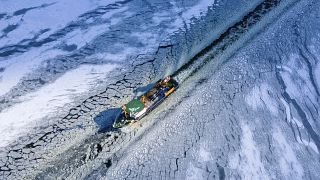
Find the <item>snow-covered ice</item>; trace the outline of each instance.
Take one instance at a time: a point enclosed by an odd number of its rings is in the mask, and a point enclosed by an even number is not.
[[[280,163],[279,165],[282,173],[286,179],[303,179],[303,173],[304,175],[303,169],[301,165],[297,159],[295,154],[288,142],[286,140],[282,132],[277,128],[275,128],[275,132],[272,134],[273,138],[277,143],[277,144],[280,148],[279,149],[279,154],[281,154],[279,162]]]
[[[240,177],[244,179],[270,179],[269,175],[267,174],[263,163],[262,163],[260,151],[255,142],[253,138],[253,134],[250,128],[247,124],[242,124],[242,130],[243,136],[241,142],[241,153],[230,157],[230,168],[241,172]]]
[[[250,106],[255,110],[256,110],[259,108],[263,109],[266,107],[272,114],[276,116],[278,112],[278,108],[276,103],[270,95],[272,94],[272,88],[269,87],[268,84],[264,83],[259,86],[255,86],[249,94],[245,97],[246,103]]]
[[[18,25],[17,29],[10,32],[4,37],[0,39],[0,44],[7,45],[14,44],[25,39],[33,38],[35,34],[44,29],[49,30],[44,33],[48,35],[53,33],[59,29],[64,27],[73,20],[84,13],[94,9],[100,5],[106,5],[106,2],[96,1],[77,0],[63,1],[59,1],[53,0],[45,1],[41,0],[33,1],[26,3],[22,0],[12,2],[8,1],[1,2],[1,13],[5,13],[9,16],[9,20],[2,21],[0,28],[1,30],[6,26],[16,24]],[[106,0],[107,4],[111,4],[117,1],[114,0]],[[40,40],[46,37],[43,33],[39,39]]]
[[[78,68],[68,72],[52,83],[43,87],[37,91],[18,98],[21,103],[19,103],[7,109],[0,113],[0,134],[1,138],[0,147],[4,147],[14,140],[18,137],[38,126],[45,124],[50,124],[50,122],[45,122],[45,120],[39,121],[44,118],[49,119],[51,117],[56,115],[64,107],[68,104],[73,102],[74,98],[90,90],[96,86],[96,82],[106,77],[109,72],[115,69],[118,65],[108,64],[103,65],[83,65]]]

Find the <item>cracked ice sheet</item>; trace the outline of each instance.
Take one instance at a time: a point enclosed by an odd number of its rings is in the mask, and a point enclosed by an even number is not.
[[[36,49],[32,49],[29,51],[17,56],[15,56],[5,61],[0,61],[0,68],[4,68],[4,72],[0,72],[0,86],[2,87],[0,90],[0,96],[1,96],[9,92],[11,88],[18,84],[21,79],[26,75],[34,70],[39,67],[42,62],[48,59],[56,57],[59,55],[66,55],[68,52],[58,49],[50,49],[60,42],[54,42],[44,46]],[[83,32],[79,30],[78,35],[73,30],[73,35],[71,38],[67,36],[66,39],[69,44],[76,44],[78,49],[80,48],[93,39],[100,33],[104,32],[106,27],[105,25],[95,26],[91,27]]]
[[[96,37],[101,33],[108,31],[109,26],[115,24],[120,21],[119,18],[125,18],[133,14],[126,11],[129,7],[121,7],[123,8],[116,9],[115,12],[108,12],[103,15],[111,19],[111,23],[107,25],[104,24],[90,27],[85,29],[77,29],[68,33],[63,39],[47,44],[46,45],[36,49],[33,48],[27,52],[20,55],[9,58],[10,62],[5,65],[5,63],[0,64],[0,68],[4,68],[4,72],[0,72],[0,82],[4,88],[1,88],[0,95],[1,96],[9,92],[13,87],[19,83],[21,79],[34,70],[36,70],[40,63],[48,59],[67,54],[67,52],[59,50],[52,50],[51,48],[59,47],[61,41],[66,43],[69,45],[76,44],[78,49],[85,45]],[[40,9],[34,9],[29,11],[23,16],[24,20],[24,23],[31,22],[35,22],[39,24],[31,24],[26,27],[21,25],[6,37],[10,40],[14,39],[14,37],[23,37],[23,35],[33,33],[38,29],[45,28],[46,26],[51,30],[39,36],[42,38],[45,36],[50,34],[64,26],[73,19],[76,19],[80,14],[85,12],[85,2],[81,7],[81,8],[71,14],[69,12],[68,6],[76,7],[71,3],[79,3],[71,1],[66,4],[59,2],[50,6]],[[119,57],[123,56],[123,59],[137,52],[144,53],[151,49],[156,47],[159,36],[151,34],[150,32],[143,32],[143,34],[139,33],[131,34],[146,43],[147,47],[143,47],[143,51],[139,49],[130,50],[133,48],[127,47],[125,56],[117,54],[116,56]],[[188,8],[187,12],[184,16],[184,18],[189,19],[193,17],[196,17],[203,13],[205,6],[213,5],[211,3],[203,1],[196,5]],[[39,15],[45,11],[47,12],[44,14],[51,14],[51,16],[56,17],[56,10],[61,14],[67,14],[63,21],[50,19],[50,23],[47,23],[48,21],[45,16]],[[13,12],[19,8],[14,9],[10,3],[5,8]],[[177,30],[183,25],[181,23],[180,25],[170,29],[170,33]],[[87,10],[93,8],[93,4],[87,4]],[[32,7],[40,6],[42,1],[40,1]],[[111,54],[106,52],[109,60]],[[124,16],[118,17],[119,12]],[[9,35],[16,33],[12,38]],[[115,1],[108,1],[109,4]],[[49,9],[53,7],[53,10]],[[43,19],[38,19],[40,17]]]
[[[76,69],[69,71],[54,82],[43,87],[37,91],[26,95],[19,99],[21,102],[7,109],[0,113],[0,147],[4,147],[24,133],[34,127],[44,123],[51,123],[49,122],[41,122],[41,118],[49,117],[69,103],[72,103],[74,98],[81,96],[82,93],[85,93],[94,87],[97,81],[105,78],[108,73],[116,68],[118,65],[110,64],[105,64],[103,65],[83,65]]]

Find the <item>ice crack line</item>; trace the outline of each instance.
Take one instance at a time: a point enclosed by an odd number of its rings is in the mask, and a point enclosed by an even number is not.
[[[282,94],[283,98],[288,102],[286,103],[292,104],[297,111],[301,119],[304,126],[307,130],[308,134],[309,134],[316,145],[319,152],[320,150],[320,140],[319,136],[314,130],[309,122],[305,112],[303,110],[295,99],[291,98],[289,94],[287,93],[286,88],[287,88],[280,74],[279,70],[276,71],[276,76],[278,80],[278,81],[281,86],[283,90]]]

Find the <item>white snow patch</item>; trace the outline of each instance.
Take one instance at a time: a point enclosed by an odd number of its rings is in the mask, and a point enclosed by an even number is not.
[[[278,128],[273,134],[273,139],[277,142],[278,146],[277,151],[278,149],[280,161],[279,159],[280,167],[280,169],[282,173],[286,178],[287,179],[302,179],[304,173],[301,165],[298,161],[294,152],[282,133]]]
[[[163,12],[158,12],[154,13],[154,17],[153,15],[152,20],[156,26],[157,25],[158,25],[165,21],[170,21],[172,17],[173,12],[169,11],[161,11]]]
[[[141,49],[133,47],[126,47],[122,49],[119,52],[115,53],[100,53],[94,54],[90,56],[86,57],[89,59],[90,58],[94,58],[103,59],[105,63],[106,62],[110,61],[113,62],[117,61],[118,62],[122,61],[127,60],[134,54],[137,52],[139,52],[143,54]],[[117,43],[113,45],[121,48],[121,44]]]
[[[132,13],[127,11],[129,8],[126,6],[118,9],[114,9],[111,11],[107,12],[103,15],[100,17],[104,19],[108,19],[113,20],[111,19],[115,18],[115,16],[121,16],[123,19],[123,17],[127,17],[132,15]]]
[[[4,67],[5,68],[4,72],[1,73],[2,77],[0,81],[0,96],[1,96],[10,91],[10,89],[16,85],[17,85],[21,78],[25,76],[25,75],[38,67],[40,63],[46,59],[49,59],[54,57],[58,55],[62,55],[67,53],[66,52],[56,49],[46,50],[47,48],[48,47],[44,46],[24,53],[20,55],[13,57],[8,60],[4,61],[0,61],[0,67]]]
[[[41,122],[40,119],[47,117],[54,116],[56,111],[62,108],[67,104],[73,102],[74,98],[90,90],[100,79],[105,78],[106,74],[117,67],[117,65],[109,64],[103,65],[83,65],[76,69],[70,71],[66,73],[54,82],[41,88],[37,91],[26,95],[20,98],[21,103],[15,105],[7,109],[3,110],[0,114],[0,147],[4,147],[14,140],[22,134],[25,133],[38,124],[43,124],[49,122]]]
[[[173,5],[173,9],[169,16],[172,16],[172,14],[176,14],[180,16],[179,17],[172,21],[171,25],[172,27],[170,31],[172,33],[180,28],[184,27],[185,24],[187,26],[184,28],[190,28],[191,23],[193,18],[199,18],[207,13],[210,6],[217,5],[219,4],[220,0],[209,1],[205,0],[200,0],[196,5],[186,8],[187,7],[179,8],[175,2],[169,2]],[[155,23],[159,23],[164,20],[168,20],[166,12],[162,14],[157,14],[160,16],[153,19]]]
[[[205,171],[200,168],[195,167],[192,163],[190,163],[188,168],[186,172],[186,178],[184,179],[189,180],[198,180],[207,179],[204,177]]]
[[[158,40],[159,36],[156,34],[149,32],[133,32],[135,33],[131,33],[131,37],[132,36],[138,39],[138,41],[144,44],[143,47],[140,48],[144,49],[148,49],[155,48],[157,45]]]
[[[260,150],[258,149],[256,144],[253,138],[253,134],[248,125],[244,124],[241,124],[243,136],[241,142],[242,142],[241,146],[241,150],[240,154],[236,154],[230,158],[229,164],[231,169],[239,170],[240,175],[242,179],[270,179],[265,169],[260,157]]]
[[[47,0],[49,1],[38,0],[26,3],[22,0],[16,0],[14,4],[10,1],[2,1],[1,4],[2,8],[9,13],[12,13],[17,10],[24,8],[28,8],[38,6],[45,4],[53,4],[44,8],[30,10],[26,14],[18,16],[14,22],[8,22],[11,24],[21,24],[18,28],[10,32],[7,37],[0,39],[0,44],[13,44],[17,43],[23,39],[28,38],[32,38],[36,32],[42,29],[50,29],[46,34],[48,35],[65,26],[73,20],[74,20],[79,16],[84,13],[94,9],[100,5],[105,5],[110,4],[116,2],[115,0],[101,1],[73,0],[63,1],[65,0]],[[4,29],[1,26],[0,29]],[[6,26],[10,24],[4,25]],[[72,9],[69,8],[72,7]],[[20,20],[23,19],[23,21]]]
[[[272,114],[276,116],[278,113],[278,109],[276,101],[273,99],[269,93],[273,92],[270,90],[272,89],[268,84],[264,83],[259,86],[254,86],[250,93],[247,94],[245,98],[246,103],[250,106],[255,110],[259,109],[257,108],[262,108],[267,107],[267,108]]]
[[[209,7],[213,5],[218,3],[220,1],[216,0],[211,1],[205,0],[200,0],[197,5],[191,7],[182,13],[181,17],[184,19],[187,24],[188,27],[190,27],[191,19],[192,17],[197,18],[198,18],[206,14],[208,10]]]
[[[74,31],[73,31],[66,35],[66,42],[68,45],[75,44],[77,45],[77,48],[81,48],[82,47],[101,34],[106,31],[109,30],[109,25],[102,24],[102,25],[91,26],[89,29],[82,29],[84,30],[78,29]]]
[[[286,72],[280,72],[280,74],[286,86],[286,91],[290,96],[295,97],[299,97],[299,94],[298,93],[300,92],[298,87],[294,84],[296,84],[292,79],[290,74]]]
[[[252,90],[245,98],[246,103],[251,106],[254,110],[257,110],[261,105],[260,92],[260,88],[257,86],[255,86]]]
[[[212,157],[210,151],[208,151],[206,147],[202,144],[203,145],[200,145],[199,151],[199,155],[198,160],[199,162],[203,162],[212,160]]]

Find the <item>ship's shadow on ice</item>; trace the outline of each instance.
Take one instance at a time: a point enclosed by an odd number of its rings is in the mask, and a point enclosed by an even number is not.
[[[109,131],[116,131],[116,129],[112,127],[113,124],[116,118],[117,114],[119,114],[121,112],[121,108],[109,108],[99,113],[94,119],[95,123],[97,124],[99,128],[98,133],[101,133]]]

